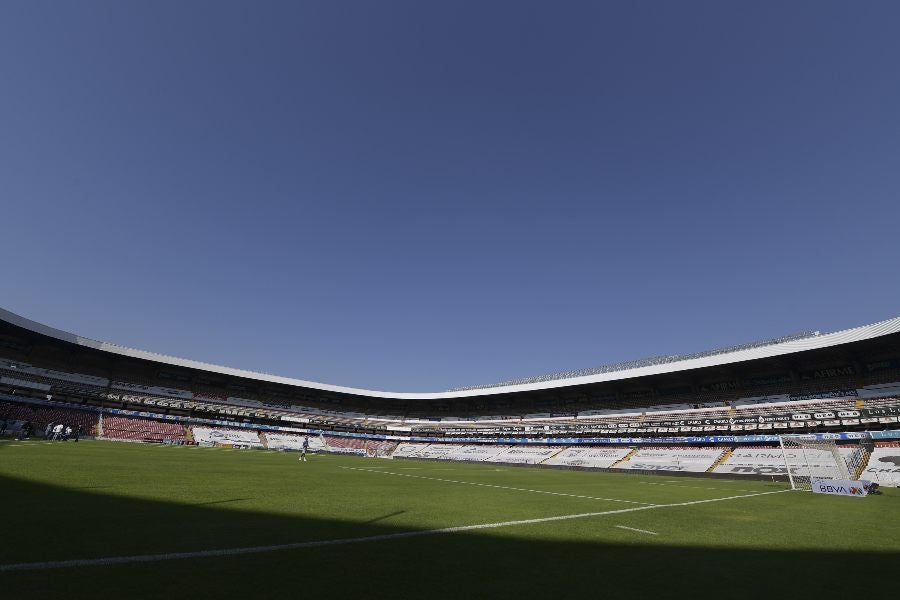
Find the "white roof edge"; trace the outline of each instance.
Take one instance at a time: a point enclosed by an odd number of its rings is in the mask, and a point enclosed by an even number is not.
[[[439,400],[552,389],[627,379],[737,363],[757,359],[774,357],[871,339],[900,332],[900,316],[872,324],[796,340],[668,363],[548,381],[447,392],[390,392],[334,385],[244,370],[130,348],[83,337],[39,323],[0,308],[0,318],[19,327],[64,341],[120,355],[215,373],[260,381],[375,398],[414,400]]]

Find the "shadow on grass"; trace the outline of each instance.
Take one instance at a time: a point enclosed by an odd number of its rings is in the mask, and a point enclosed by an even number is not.
[[[8,597],[51,598],[293,598],[311,594],[336,597],[395,598],[458,598],[603,597],[614,596],[671,598],[719,595],[726,598],[794,597],[823,598],[856,596],[865,573],[890,572],[897,553],[757,550],[534,540],[506,537],[483,532],[447,534],[254,554],[114,565],[0,573],[0,588]],[[3,518],[0,564],[180,552],[384,535],[409,531],[383,523],[403,510],[362,522],[314,519],[118,497],[0,477],[0,510]]]
[[[391,513],[390,513],[373,518],[363,522],[363,524],[369,524],[381,521],[397,516],[401,515],[406,513],[406,511],[396,511]]]

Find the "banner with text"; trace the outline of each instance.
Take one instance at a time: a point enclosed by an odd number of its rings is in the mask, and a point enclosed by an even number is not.
[[[849,496],[858,497],[863,497],[867,495],[867,485],[871,482],[865,481],[849,480],[813,479],[811,486],[814,493]]]

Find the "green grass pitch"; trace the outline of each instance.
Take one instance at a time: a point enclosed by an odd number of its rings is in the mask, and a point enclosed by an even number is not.
[[[779,483],[554,470],[542,468],[312,455],[304,465],[294,453],[158,446],[107,442],[52,443],[0,441],[0,596],[12,598],[294,598],[302,597],[411,598],[649,597],[672,598],[849,597],[871,588],[893,587],[900,544],[900,489],[862,499],[786,491]],[[9,570],[7,565],[150,555],[147,561]],[[195,552],[230,549],[234,554],[193,556]],[[277,546],[336,540],[340,543],[281,548]],[[440,533],[435,530],[474,525],[487,526]],[[264,552],[248,552],[258,546],[274,547]]]

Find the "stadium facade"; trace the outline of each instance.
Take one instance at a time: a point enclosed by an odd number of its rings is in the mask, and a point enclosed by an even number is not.
[[[0,309],[0,416],[7,431],[65,423],[88,436],[118,440],[297,450],[303,437],[312,436],[314,449],[408,458],[504,462],[572,467],[759,476],[786,475],[783,455],[770,452],[783,434],[804,434],[838,441],[849,458],[866,468],[867,476],[889,483],[900,482],[900,329],[900,318],[831,333],[813,332],[686,356],[660,357],[577,372],[480,387],[430,393],[384,392],[324,384],[219,366],[132,349],[75,335]]]
[[[636,363],[584,375],[433,393],[395,393],[337,386],[236,369],[132,349],[71,334],[0,309],[0,358],[4,359],[3,376],[11,381],[18,378],[27,390],[24,368],[43,369],[52,381],[52,372],[80,376],[83,383],[94,382],[89,388],[50,381],[46,390],[59,393],[106,392],[106,398],[116,401],[114,390],[152,390],[168,392],[163,396],[221,401],[223,406],[257,404],[279,407],[332,411],[352,416],[398,420],[514,418],[560,418],[586,416],[603,411],[643,408],[702,408],[736,401],[763,400],[771,402],[807,400],[812,398],[863,397],[895,392],[894,384],[900,381],[900,318],[827,334],[809,334],[722,351]],[[134,403],[121,397],[116,403],[126,407]]]

